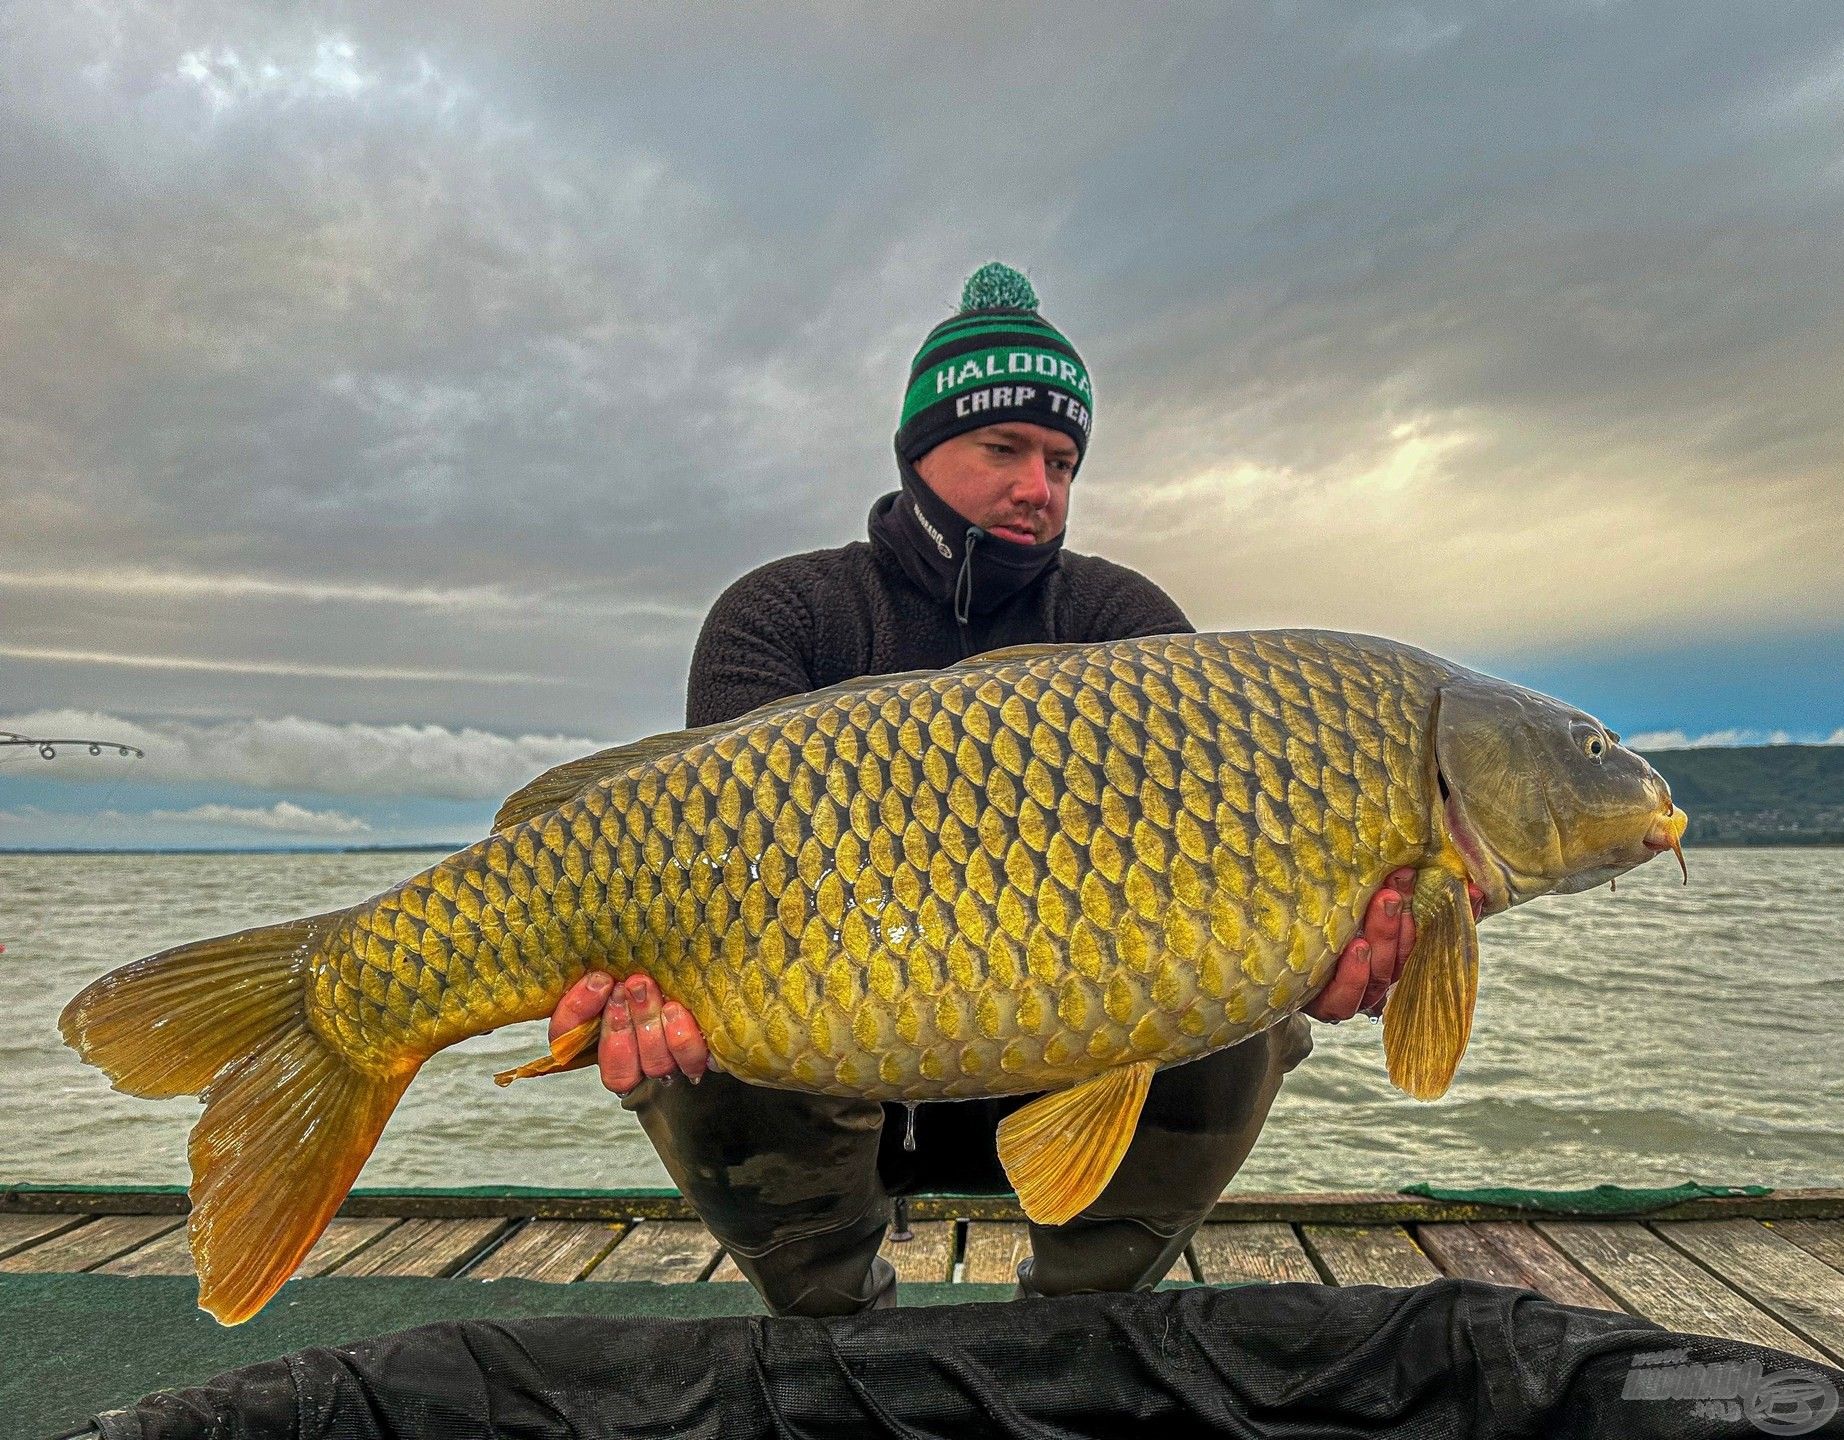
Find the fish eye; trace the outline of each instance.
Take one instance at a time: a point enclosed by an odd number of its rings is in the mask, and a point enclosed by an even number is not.
[[[1600,764],[1605,758],[1611,743],[1606,733],[1596,726],[1578,722],[1573,728],[1577,742],[1588,759],[1595,764]]]

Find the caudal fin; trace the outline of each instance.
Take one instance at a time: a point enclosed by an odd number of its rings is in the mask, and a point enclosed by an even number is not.
[[[199,1095],[206,1105],[188,1144],[192,1176],[189,1239],[200,1283],[199,1305],[228,1326],[251,1318],[292,1274],[341,1204],[416,1069],[378,1074],[357,1069],[308,1025],[306,1006],[309,964],[347,912],[339,911],[177,947],[106,974],[75,997],[59,1017],[63,1039],[126,1093],[149,1097]]]

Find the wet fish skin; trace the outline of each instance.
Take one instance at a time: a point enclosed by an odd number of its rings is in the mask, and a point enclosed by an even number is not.
[[[1132,1059],[1171,1063],[1232,1044],[1306,1003],[1361,922],[1363,903],[1391,869],[1423,859],[1434,838],[1430,716],[1434,692],[1456,667],[1395,643],[1308,631],[1147,638],[1091,647],[1037,647],[1024,655],[798,698],[696,740],[474,845],[355,911],[313,964],[312,1023],[355,1060],[389,1069],[485,1029],[545,1015],[586,968],[648,974],[695,1015],[720,1066],[747,1080],[836,1094],[910,1100],[1038,1091]]]

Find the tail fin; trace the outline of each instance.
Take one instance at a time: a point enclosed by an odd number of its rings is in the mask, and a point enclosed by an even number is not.
[[[200,1282],[199,1305],[228,1326],[251,1318],[292,1274],[344,1199],[416,1069],[377,1074],[358,1069],[308,1025],[306,1009],[309,963],[348,912],[339,911],[177,947],[106,974],[72,999],[59,1018],[64,1041],[108,1074],[116,1090],[148,1098],[198,1094],[206,1105],[188,1144],[192,1175],[189,1239]]]

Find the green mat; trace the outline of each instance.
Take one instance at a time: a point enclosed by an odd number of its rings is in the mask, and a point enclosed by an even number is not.
[[[579,1315],[693,1318],[764,1313],[755,1291],[744,1283],[660,1284],[648,1282],[553,1284],[531,1281],[358,1277],[291,1280],[259,1315],[240,1327],[224,1328],[196,1308],[197,1284],[192,1277],[128,1277],[85,1274],[0,1275],[0,1440],[38,1440],[78,1427],[97,1411],[128,1403],[151,1391],[198,1383],[222,1371],[310,1346],[345,1342],[446,1319]],[[944,1284],[899,1286],[899,1303],[906,1306],[1010,1300],[1014,1285]]]
[[[1430,1198],[1555,1213],[1571,1213],[1602,1216],[1635,1216],[1697,1198],[1760,1197],[1773,1193],[1772,1187],[1753,1185],[1737,1186],[1707,1185],[1691,1181],[1665,1188],[1640,1188],[1603,1184],[1588,1189],[1564,1190],[1508,1187],[1450,1188],[1421,1182],[1403,1186],[1401,1193]]]

